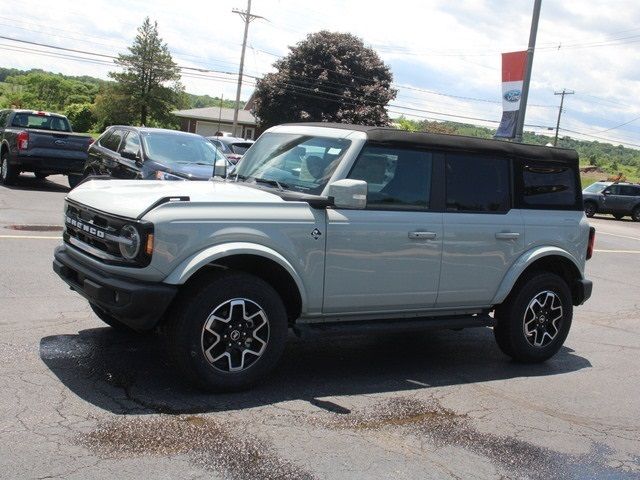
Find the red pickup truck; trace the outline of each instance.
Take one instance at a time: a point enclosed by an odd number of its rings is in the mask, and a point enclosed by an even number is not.
[[[33,172],[38,179],[54,174],[63,174],[68,176],[69,184],[72,188],[81,180],[81,176],[87,156],[87,150],[93,141],[92,137],[84,134],[73,133],[69,121],[65,116],[49,112],[11,109],[13,110],[0,110],[0,127],[1,159],[0,182],[9,185],[15,182],[21,172]]]

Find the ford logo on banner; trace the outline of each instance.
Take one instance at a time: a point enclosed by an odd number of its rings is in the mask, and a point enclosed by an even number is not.
[[[514,90],[507,91],[503,96],[504,99],[508,102],[514,103],[519,101],[521,96],[521,91],[517,89],[512,89]]]

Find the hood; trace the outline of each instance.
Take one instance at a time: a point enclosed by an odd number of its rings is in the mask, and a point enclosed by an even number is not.
[[[149,161],[146,170],[148,170],[149,176],[155,175],[155,172],[159,170],[191,180],[209,180],[213,175],[213,165],[199,165],[194,163],[174,164],[169,168],[157,162]]]
[[[239,183],[219,181],[166,181],[144,180],[92,180],[81,185],[72,190],[66,197],[70,200],[104,212],[133,219],[138,217],[161,199],[168,197],[189,197],[190,201],[195,202],[242,203],[278,203],[284,201],[278,195]]]

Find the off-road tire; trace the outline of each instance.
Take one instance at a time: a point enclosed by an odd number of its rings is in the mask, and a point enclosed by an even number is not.
[[[8,156],[8,152],[5,151],[0,158],[0,183],[7,185],[12,185],[15,183],[18,176],[20,172],[14,166],[10,164]]]
[[[622,214],[613,214],[613,216],[616,220],[620,220],[626,215]]]
[[[495,318],[494,335],[498,345],[502,352],[518,361],[526,363],[535,363],[545,361],[557,353],[562,346],[569,332],[571,326],[573,307],[570,290],[563,278],[553,273],[541,272],[532,272],[519,280],[514,290],[504,302],[495,309]],[[557,332],[549,343],[539,346],[533,346],[525,333],[525,314],[531,302],[542,293],[547,291],[553,293],[561,304],[562,316],[558,324]]]
[[[584,207],[585,215],[590,218],[594,216],[597,211],[597,206],[594,202],[590,201],[588,201],[584,203]]]
[[[90,302],[90,307],[98,318],[111,327],[116,330],[122,332],[128,333],[132,333],[137,332],[112,316],[104,310],[98,306]]]
[[[46,174],[39,172],[34,172],[34,174],[35,178],[39,180],[43,180],[47,178],[48,176],[48,174]]]
[[[288,322],[285,308],[279,295],[269,284],[257,277],[243,272],[219,271],[203,275],[181,291],[166,315],[161,331],[165,339],[170,361],[182,376],[189,383],[203,390],[211,392],[237,391],[245,389],[264,379],[276,365],[284,349],[288,332]],[[260,307],[267,319],[268,339],[261,355],[247,367],[236,372],[222,371],[208,360],[205,351],[205,326],[215,311],[230,301],[248,301]],[[232,361],[230,356],[227,361],[230,368]]]
[[[632,217],[633,221],[640,222],[640,206],[636,206],[638,207],[635,207],[632,213]]]

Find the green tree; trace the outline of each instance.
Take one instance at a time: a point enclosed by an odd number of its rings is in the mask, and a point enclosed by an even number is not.
[[[397,92],[391,87],[392,73],[373,49],[365,47],[361,39],[350,34],[321,31],[310,35],[291,49],[288,55],[274,64],[278,72],[267,74],[257,82],[255,112],[263,128],[285,122],[306,121],[323,121],[375,125],[389,125],[389,119],[385,106],[395,97]]]
[[[95,118],[95,130],[102,131],[111,125],[128,125],[133,124],[136,114],[131,103],[131,97],[122,91],[117,83],[103,88],[96,97],[93,109],[93,113]]]
[[[79,132],[88,132],[92,127],[95,121],[93,113],[93,105],[90,103],[77,103],[66,106],[64,113],[71,123],[74,131]]]
[[[148,16],[139,28],[135,39],[127,54],[119,54],[116,64],[123,68],[123,72],[109,72],[110,77],[118,82],[119,93],[129,97],[131,105],[139,120],[140,124],[145,125],[152,119],[158,122],[165,122],[169,120],[171,110],[181,103],[183,88],[179,81],[180,77],[179,68],[173,60],[167,46],[158,35],[157,21],[152,24]]]

